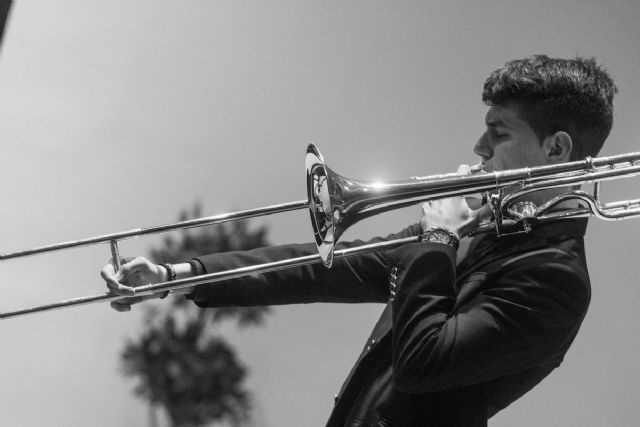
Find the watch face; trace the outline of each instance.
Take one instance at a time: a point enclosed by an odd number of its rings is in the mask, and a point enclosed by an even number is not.
[[[431,242],[441,243],[448,244],[451,242],[451,238],[447,233],[440,230],[432,230],[434,231],[430,232],[427,238],[428,241]]]

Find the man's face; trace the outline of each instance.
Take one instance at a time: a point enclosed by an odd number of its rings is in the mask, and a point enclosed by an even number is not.
[[[549,160],[534,131],[523,119],[518,116],[516,105],[508,104],[504,106],[492,106],[485,116],[486,130],[477,142],[474,148],[474,153],[481,157],[487,171],[495,171],[547,164]]]

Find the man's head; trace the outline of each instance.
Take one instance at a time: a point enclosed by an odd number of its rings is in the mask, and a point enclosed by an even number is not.
[[[597,155],[611,129],[613,122],[613,98],[617,89],[611,77],[592,59],[577,58],[573,59],[550,58],[544,55],[536,55],[522,59],[510,61],[490,74],[485,82],[482,99],[491,108],[487,116],[487,131],[476,147],[476,152],[485,159],[491,154],[488,147],[481,147],[482,143],[489,144],[489,140],[481,141],[496,135],[488,135],[491,130],[491,121],[501,120],[504,113],[508,113],[530,128],[541,147],[547,144],[546,152],[557,150],[568,150],[564,159],[559,157],[556,161],[569,161]]]

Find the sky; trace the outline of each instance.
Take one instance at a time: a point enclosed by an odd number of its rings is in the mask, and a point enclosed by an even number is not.
[[[476,163],[471,149],[482,131],[486,108],[479,97],[487,74],[510,59],[538,53],[565,57],[594,56],[612,73],[619,87],[614,127],[602,155],[639,151],[640,93],[637,76],[640,65],[640,4],[634,0],[498,1],[341,1],[95,0],[14,0],[0,56],[0,237],[0,252],[176,221],[179,211],[201,202],[206,215],[305,199],[304,154],[309,141],[317,144],[331,168],[347,177],[388,181],[455,171],[459,163]],[[142,330],[142,309],[124,315],[100,304],[0,321],[0,426],[148,426],[148,406],[133,395],[133,382],[122,375],[118,357],[126,341]],[[591,307],[580,332],[561,367],[534,390],[493,418],[490,426],[631,426],[639,420],[640,344],[636,327],[640,323],[637,246],[640,236],[640,219],[615,222],[590,221],[586,249],[593,289]],[[339,389],[383,307],[379,305],[312,304],[274,308],[264,327],[240,331],[229,325],[221,327],[250,370],[247,386],[254,392],[253,425],[263,427],[323,426]],[[106,291],[98,273],[110,255],[107,246],[94,247],[1,262],[2,312]],[[300,211],[262,218],[273,244],[312,241],[308,215]],[[372,218],[346,232],[344,240],[388,234],[420,219],[418,206]],[[603,196],[606,201],[637,198],[637,182],[605,183]],[[159,236],[120,242],[122,255],[142,255],[161,240]]]

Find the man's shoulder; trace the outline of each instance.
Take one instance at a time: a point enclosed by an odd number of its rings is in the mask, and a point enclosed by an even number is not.
[[[464,270],[473,271],[480,269],[492,274],[504,274],[514,270],[526,269],[530,271],[547,270],[551,274],[557,267],[571,272],[581,277],[583,281],[588,282],[588,276],[585,256],[583,235],[586,227],[586,221],[571,220],[548,224],[528,234],[490,238],[488,242],[477,246],[468,266]]]

